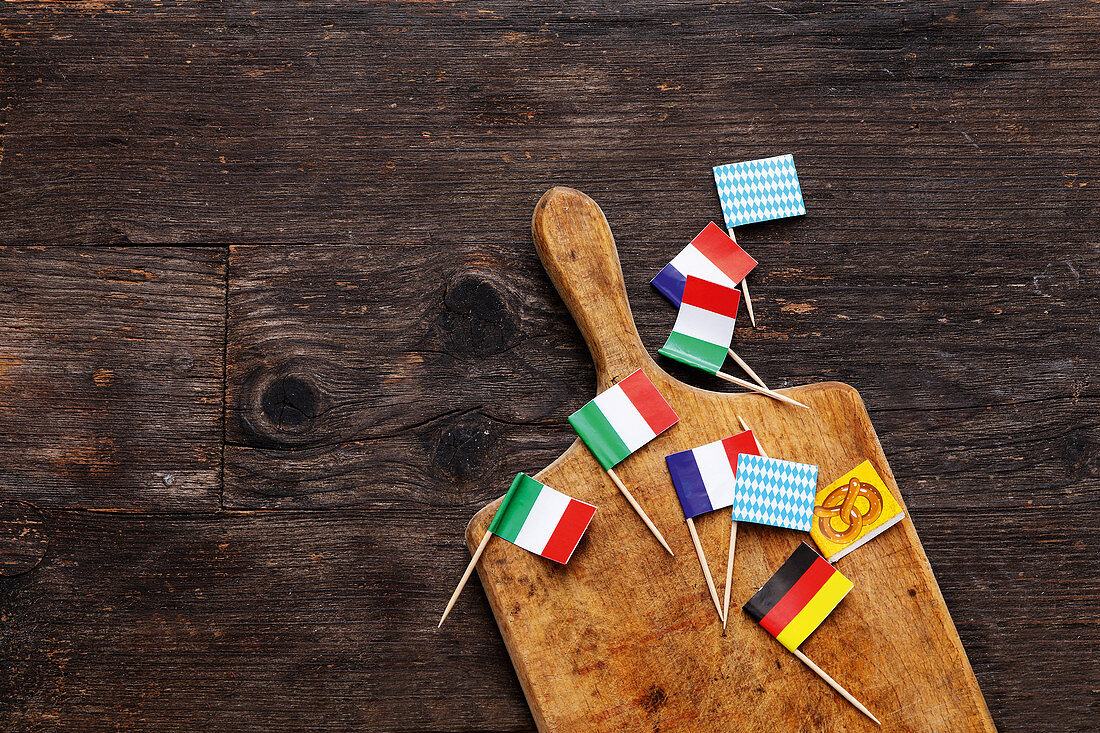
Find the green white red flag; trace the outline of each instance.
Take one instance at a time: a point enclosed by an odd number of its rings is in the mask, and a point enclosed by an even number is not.
[[[562,564],[567,563],[587,528],[596,510],[595,506],[572,498],[540,482],[521,472],[517,475],[488,528],[490,532],[525,549]]]
[[[643,371],[639,369],[598,395],[568,419],[571,424],[606,471],[610,469],[678,421],[678,416]]]

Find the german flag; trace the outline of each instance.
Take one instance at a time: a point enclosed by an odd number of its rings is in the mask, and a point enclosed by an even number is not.
[[[742,608],[789,650],[794,651],[824,620],[852,588],[853,584],[807,544],[802,542],[792,555],[755,595]]]

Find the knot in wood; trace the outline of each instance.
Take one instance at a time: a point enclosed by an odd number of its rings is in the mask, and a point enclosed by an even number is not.
[[[484,356],[499,353],[512,347],[518,340],[520,322],[518,299],[503,285],[476,273],[461,273],[447,285],[443,300],[443,310],[434,322],[447,352],[457,355]]]
[[[1091,439],[1086,433],[1092,432],[1086,429],[1069,433],[1060,444],[1058,450],[1071,476],[1079,480],[1100,477],[1100,444]]]
[[[486,416],[475,411],[463,414],[444,417],[428,425],[421,431],[420,438],[429,456],[433,471],[451,483],[476,483],[497,466],[502,456],[501,443],[502,432],[499,425]],[[454,497],[448,491],[448,498]]]
[[[293,447],[309,443],[324,411],[326,399],[315,378],[300,370],[300,366],[265,368],[257,371],[248,379],[242,391],[242,401],[239,416],[243,437],[252,445],[270,447]]]
[[[299,433],[308,429],[309,425],[320,413],[320,394],[312,383],[301,377],[294,375],[286,375],[271,382],[265,389],[262,396],[261,403],[264,414],[273,426],[282,432]]]

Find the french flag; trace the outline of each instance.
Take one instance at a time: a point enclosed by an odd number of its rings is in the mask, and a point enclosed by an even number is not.
[[[686,517],[691,518],[717,509],[732,506],[734,499],[734,486],[738,456],[742,454],[760,455],[759,447],[751,430],[689,450],[676,453],[666,456],[666,462],[676,491]]]
[[[650,283],[678,307],[681,303],[687,276],[691,275],[730,288],[735,288],[756,265],[757,261],[740,248],[734,240],[714,222],[710,222]]]

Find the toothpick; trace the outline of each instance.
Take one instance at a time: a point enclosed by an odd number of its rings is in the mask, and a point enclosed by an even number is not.
[[[692,517],[688,517],[686,521],[710,594],[720,618],[725,626],[725,619],[715,586],[714,585],[710,570],[695,527]]]
[[[786,403],[807,409],[811,409],[808,406],[789,397],[773,390],[761,387],[759,385],[732,376],[721,371],[717,371],[716,376],[732,383],[773,398]]]
[[[755,382],[765,389],[769,389],[768,387],[749,365],[730,348],[728,351],[729,354],[734,360]]]
[[[476,565],[492,536],[492,532],[486,531],[479,545],[475,551],[467,567],[449,601],[437,627],[440,628],[452,609],[460,594],[464,588]]]
[[[613,469],[607,469],[608,474],[621,492],[656,538],[664,548],[671,555],[675,555],[663,536],[653,523],[648,516],[617,475]]]
[[[730,599],[737,529],[737,522],[732,520],[731,515],[731,526],[729,552],[727,561],[726,582],[724,593],[724,629],[725,627],[725,622],[728,621],[728,611]],[[742,429],[747,431],[751,429],[740,415],[736,416]],[[756,443],[757,449],[762,456],[767,457],[765,452],[754,433],[754,440]]]
[[[792,653],[809,667],[815,673],[861,712],[867,716],[878,725],[881,726],[881,722],[861,703],[829,675],[821,669],[812,661],[796,648]]]
[[[741,281],[740,285],[745,301],[752,326],[756,328],[756,325],[752,303],[747,284],[747,278]],[[736,238],[734,233],[734,229],[731,226],[728,230],[728,236],[736,242]]]
[[[756,327],[754,312],[746,277],[746,278],[741,281],[740,285],[745,301],[750,320],[753,327]]]
[[[768,457],[759,440],[754,432],[753,437],[760,455],[766,458]],[[737,418],[743,430],[750,431],[751,429],[748,425],[739,414]]]
[[[733,563],[736,541],[738,523],[732,520],[731,515],[731,524],[730,539],[724,593],[723,618],[723,628],[725,628],[728,620],[728,612],[731,593],[731,589],[733,572]]]

